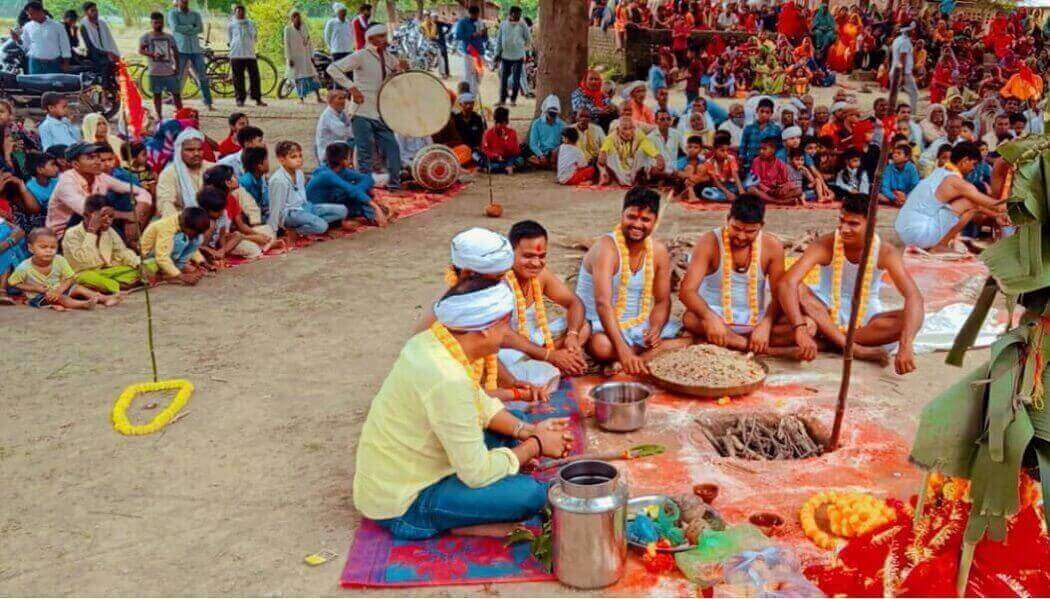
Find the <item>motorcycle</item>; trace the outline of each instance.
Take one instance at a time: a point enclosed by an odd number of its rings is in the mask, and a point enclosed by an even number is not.
[[[44,93],[52,92],[61,94],[66,97],[72,111],[71,118],[94,112],[102,113],[107,119],[114,118],[120,107],[118,85],[112,69],[105,74],[90,66],[74,66],[65,73],[33,75],[26,74],[27,60],[23,48],[14,39],[0,37],[0,97],[10,102],[17,109],[33,113],[41,113],[41,98]]]
[[[317,79],[322,89],[332,89],[336,86],[327,71],[327,67],[332,63],[332,59],[330,55],[321,51],[314,51],[311,57],[314,66],[317,73]],[[296,85],[295,81],[286,78],[282,78],[277,89],[278,98],[285,99],[296,95]]]

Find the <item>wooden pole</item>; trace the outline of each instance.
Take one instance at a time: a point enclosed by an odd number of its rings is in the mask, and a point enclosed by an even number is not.
[[[890,153],[889,142],[883,138],[880,148],[879,157],[875,173],[871,183],[864,245],[858,266],[858,273],[852,294],[850,318],[843,350],[843,365],[840,386],[832,431],[829,443],[828,451],[833,451],[838,447],[850,384],[853,356],[853,347],[860,307],[860,298],[862,294],[863,276],[871,259],[877,260],[877,256],[872,259],[871,254],[875,232],[878,207],[878,194],[881,187],[881,179]],[[890,110],[895,110],[902,71],[898,70],[891,78],[888,98]]]

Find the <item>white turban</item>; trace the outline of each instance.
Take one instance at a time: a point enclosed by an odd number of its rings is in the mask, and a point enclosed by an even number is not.
[[[783,130],[782,135],[783,140],[800,137],[802,136],[802,131],[800,127],[796,126],[792,126]]]
[[[465,92],[460,95],[458,99],[460,103],[466,103],[475,102],[475,96],[469,92]]]
[[[343,11],[347,10],[347,8],[345,4],[341,2],[336,2],[332,4],[332,8],[333,12],[338,13],[339,11]]]
[[[845,102],[840,102],[836,102],[831,105],[830,110],[832,114],[841,110],[847,109],[851,106]]]
[[[540,109],[545,113],[549,111],[553,110],[559,113],[561,112],[561,107],[560,100],[556,94],[549,94],[544,100]]]
[[[514,295],[506,284],[500,282],[482,290],[446,298],[435,303],[434,312],[436,319],[449,329],[470,332],[481,331],[491,327],[493,323],[509,315],[515,307]]]
[[[382,35],[386,35],[388,32],[386,25],[382,24],[372,24],[365,32],[365,37],[370,38],[374,36]]]
[[[621,94],[624,99],[628,99],[633,92],[640,87],[645,88],[646,84],[640,81],[635,81],[626,85],[622,90]]]
[[[451,241],[451,264],[457,268],[469,270],[480,274],[491,275],[501,274],[511,269],[514,261],[514,253],[508,239],[500,234],[484,228],[475,227],[457,234]]]
[[[187,165],[182,160],[182,147],[185,142],[191,140],[198,140],[204,143],[205,137],[198,129],[186,128],[174,139],[173,158],[172,162],[178,185],[178,194],[183,207],[197,207],[196,199],[197,187]]]

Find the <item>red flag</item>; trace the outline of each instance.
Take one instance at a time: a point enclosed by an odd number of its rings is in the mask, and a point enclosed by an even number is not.
[[[484,61],[478,50],[475,46],[472,45],[468,47],[468,54],[472,57],[477,71],[479,75],[484,73]]]
[[[133,138],[138,140],[141,136],[145,114],[142,104],[141,95],[135,83],[132,79],[123,60],[117,60],[117,77],[121,107],[124,112],[127,127]]]

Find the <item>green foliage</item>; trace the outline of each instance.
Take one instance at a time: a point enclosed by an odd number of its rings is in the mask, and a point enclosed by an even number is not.
[[[289,16],[293,9],[298,8],[302,11],[302,3],[295,0],[253,0],[250,5],[250,16],[255,22],[258,29],[257,48],[259,53],[270,58],[278,65],[284,65],[283,42],[283,35],[284,29],[290,22]],[[305,25],[309,28],[310,36],[315,48],[319,48],[323,43],[323,23],[316,19],[306,18]]]
[[[505,547],[520,542],[529,542],[531,556],[545,566],[547,570],[551,570],[553,557],[552,548],[551,516],[550,508],[545,508],[544,519],[539,536],[527,528],[520,526],[511,531],[505,538]]]

